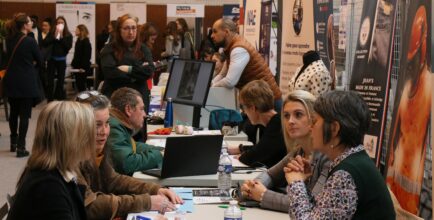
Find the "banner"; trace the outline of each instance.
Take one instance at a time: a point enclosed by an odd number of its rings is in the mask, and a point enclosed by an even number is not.
[[[339,25],[339,30],[338,39],[339,37],[338,44],[338,49],[346,51],[347,34],[346,31],[347,27],[347,23],[348,9],[347,0],[342,0],[341,3],[339,10],[340,14]]]
[[[315,22],[314,20],[315,28],[315,42],[316,50],[319,54],[322,60],[330,72],[332,76],[336,75],[330,70],[333,69],[334,71],[334,67],[330,68],[331,64],[335,65],[334,64],[335,57],[334,46],[333,20],[333,0],[314,0],[314,6]]]
[[[238,18],[239,20],[240,12],[240,8],[239,4],[224,4],[223,7],[223,18],[227,18],[231,19]]]
[[[91,63],[95,63],[95,50],[96,46],[95,39],[96,34],[95,31],[95,2],[56,2],[56,17],[61,16],[65,17],[69,30],[73,36],[73,45],[67,56],[67,63],[70,64],[73,58],[76,38],[74,33],[76,28],[79,24],[84,24],[87,28],[89,32],[89,37],[92,48],[92,52]]]
[[[272,1],[270,0],[261,2],[260,24],[259,37],[259,47],[258,51],[262,56],[267,64],[269,64],[270,46],[271,33],[272,15]],[[272,74],[275,75],[275,73]]]
[[[275,76],[277,72],[277,53],[278,33],[278,25],[279,21],[278,10],[278,1],[274,0],[272,2],[271,27],[269,28],[271,28],[270,33],[271,31],[270,40],[269,63],[269,67],[273,75]]]
[[[390,79],[392,51],[396,10],[396,0],[389,1],[374,1],[364,2],[363,7],[357,45],[355,53],[354,62],[350,84],[350,90],[355,90],[361,95],[368,105],[371,113],[371,124],[367,133],[364,138],[363,142],[370,157],[375,159],[377,166],[379,165],[380,154],[387,110],[388,91]]]
[[[427,192],[423,188],[425,160],[426,156],[427,148],[430,144],[429,132],[430,126],[432,92],[431,77],[430,56],[431,34],[429,30],[431,19],[431,1],[427,0],[417,0],[402,6],[406,17],[402,32],[401,48],[402,48],[399,65],[399,74],[395,97],[391,128],[389,136],[388,154],[386,164],[386,180],[390,188],[394,193],[402,208],[414,214],[424,216],[426,206],[430,207],[425,199],[422,200],[422,192]],[[423,193],[428,195],[428,201],[430,198],[430,193]]]
[[[117,18],[125,14],[130,14],[138,18],[140,24],[146,23],[147,19],[147,8],[146,3],[110,3],[110,20],[117,20]]]
[[[179,17],[183,18],[188,17],[204,17],[204,5],[202,4],[167,4],[167,17]]]
[[[282,42],[280,76],[280,88],[284,98],[288,92],[288,85],[289,81],[293,76],[297,68],[303,65],[302,57],[304,53],[310,50],[315,50],[314,27],[313,1],[303,0],[284,0],[282,7]]]
[[[244,33],[244,38],[249,42],[259,51],[260,31],[261,8],[261,0],[256,0],[252,1],[247,1],[245,6],[244,4],[245,10],[244,30],[243,35]]]

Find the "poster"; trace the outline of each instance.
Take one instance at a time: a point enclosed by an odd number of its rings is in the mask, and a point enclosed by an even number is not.
[[[262,1],[261,3],[260,24],[259,47],[258,51],[262,56],[267,64],[269,64],[270,58],[269,60],[270,50],[271,28],[272,20],[271,22],[272,16],[272,2],[273,1],[270,0],[266,1]]]
[[[401,41],[402,45],[398,81],[393,109],[391,129],[389,136],[387,157],[386,164],[386,181],[390,188],[394,193],[402,208],[414,214],[425,216],[426,207],[429,202],[430,197],[428,195],[428,200],[422,199],[423,194],[427,194],[423,184],[425,178],[424,173],[426,153],[430,143],[429,132],[430,126],[432,91],[431,79],[430,52],[430,44],[431,34],[429,30],[431,19],[431,1],[427,0],[418,0],[402,6],[406,15],[404,22]]]
[[[239,20],[240,14],[240,6],[237,4],[224,4],[223,7],[223,18],[227,18],[235,20]]]
[[[363,142],[370,157],[376,161],[377,167],[379,163],[383,134],[385,126],[387,109],[387,102],[388,98],[391,68],[395,17],[396,13],[396,0],[384,1],[364,2],[362,12],[361,21],[355,54],[353,68],[350,83],[350,90],[356,91],[361,95],[368,105],[371,113],[371,123],[368,131],[364,138]]]
[[[314,23],[315,27],[315,42],[316,50],[319,54],[322,60],[333,77],[335,74],[330,70],[334,70],[335,50],[334,44],[333,21],[333,0],[314,0],[314,9],[315,19]],[[330,67],[333,66],[333,68]]]
[[[67,56],[67,64],[70,64],[73,58],[74,52],[74,48],[75,42],[77,38],[74,33],[76,28],[79,24],[84,24],[87,28],[89,32],[89,37],[92,48],[92,52],[91,63],[95,63],[95,50],[96,46],[95,39],[96,34],[95,31],[95,2],[56,2],[56,17],[61,16],[65,17],[69,30],[73,36],[73,45]]]
[[[341,1],[340,10],[339,28],[338,39],[338,49],[343,50],[345,51],[346,47],[347,38],[346,27],[347,29],[347,24],[348,10],[349,8],[347,4],[347,0],[343,0]]]
[[[245,6],[245,11],[244,30],[243,35],[244,33],[244,38],[254,46],[257,51],[259,51],[260,30],[261,8],[261,0],[255,0],[251,1],[247,1]]]
[[[178,18],[178,17],[182,18],[191,17],[191,18],[198,17],[204,17],[204,13],[205,9],[203,4],[167,4],[167,17],[174,17]]]
[[[302,56],[304,53],[310,50],[315,50],[314,31],[313,1],[307,0],[284,0],[282,7],[282,42],[280,76],[280,88],[284,97],[288,94],[288,82],[294,74],[297,68],[303,65]]]
[[[275,1],[272,1],[272,9],[271,20],[270,41],[269,62],[269,67],[273,75],[275,76],[277,72],[277,53],[278,33],[278,25],[279,21],[278,10],[278,1],[273,0]]]
[[[132,15],[138,18],[140,24],[145,23],[146,23],[147,19],[146,8],[146,4],[144,3],[110,3],[110,20],[117,20],[117,18],[127,13]]]

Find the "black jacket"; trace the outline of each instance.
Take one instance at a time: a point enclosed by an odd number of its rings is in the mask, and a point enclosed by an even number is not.
[[[86,219],[86,215],[83,198],[84,194],[84,186],[78,185],[73,181],[67,182],[65,180],[58,170],[47,171],[39,170],[29,170],[24,175],[22,185],[18,188],[11,208],[8,215],[8,220],[34,219],[73,220]]]
[[[10,65],[4,78],[4,92],[7,97],[20,98],[38,98],[40,93],[37,80],[39,80],[37,67],[41,66],[41,55],[35,39],[27,35],[18,46],[13,57]],[[22,34],[21,34],[7,40],[8,59],[10,58],[12,53]],[[36,61],[36,67],[34,64]]]
[[[89,72],[91,63],[90,62],[92,49],[91,48],[91,44],[89,40],[89,38],[84,38],[83,40],[79,39],[78,38],[75,44],[74,56],[72,61],[71,66],[76,69],[83,69]]]
[[[66,35],[68,36],[63,36],[63,38],[59,39],[59,40],[54,37],[52,52],[52,56],[61,57],[67,56],[67,55],[69,51],[72,47],[73,40],[72,35]]]
[[[144,57],[140,60],[134,57],[132,51],[128,50],[125,52],[123,60],[117,61],[115,57],[113,48],[111,43],[106,45],[101,52],[101,66],[105,79],[102,90],[102,93],[108,97],[110,97],[113,92],[119,88],[123,87],[127,87],[132,88],[140,92],[144,98],[149,95],[149,90],[147,85],[147,81],[152,75],[155,70],[153,63],[152,55],[150,49],[143,44],[141,48],[142,52],[144,53]],[[132,67],[131,72],[127,73],[121,71],[117,67],[123,65],[127,65]],[[142,66],[144,62],[147,62],[149,65]]]
[[[287,153],[282,132],[281,119],[280,114],[275,114],[270,120],[266,127],[265,127],[258,143],[256,144],[248,150],[242,153],[239,159],[241,162],[247,165],[256,167],[266,165],[268,169],[278,163],[281,159],[287,155]]]

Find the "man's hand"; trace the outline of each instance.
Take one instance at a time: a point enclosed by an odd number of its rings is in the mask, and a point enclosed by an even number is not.
[[[184,202],[175,192],[170,189],[164,188],[160,188],[158,191],[158,195],[164,196],[168,198],[172,203],[177,204],[183,204]]]

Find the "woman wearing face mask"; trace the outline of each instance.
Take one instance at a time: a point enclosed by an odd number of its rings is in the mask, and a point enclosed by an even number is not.
[[[48,92],[46,95],[48,101],[52,101],[54,99],[58,100],[62,100],[66,98],[66,95],[64,89],[64,82],[66,66],[66,57],[69,51],[72,47],[72,43],[73,39],[71,34],[68,28],[67,22],[63,16],[59,16],[56,20],[56,26],[53,27],[53,38],[51,58],[48,63]],[[54,84],[54,79],[57,78],[56,86]]]
[[[262,208],[280,211],[284,212],[288,212],[289,206],[289,199],[284,190],[287,185],[283,170],[290,160],[298,155],[309,160],[313,165],[312,176],[304,183],[312,192],[315,195],[321,191],[324,185],[327,175],[330,163],[324,155],[320,153],[314,152],[312,148],[311,133],[313,106],[315,98],[311,93],[301,90],[295,90],[288,95],[283,104],[281,123],[286,146],[289,153],[281,161],[253,180],[246,181],[241,188],[243,196],[259,202]]]
[[[120,217],[125,218],[130,213],[154,210],[162,212],[167,211],[173,211],[175,208],[174,204],[178,204],[184,202],[172,191],[153,183],[147,183],[125,175],[121,175],[115,172],[111,164],[110,157],[110,149],[105,147],[106,142],[110,131],[110,127],[108,123],[109,117],[109,100],[104,96],[95,91],[81,92],[77,97],[75,101],[88,104],[92,107],[94,111],[97,131],[96,142],[96,150],[91,159],[81,164],[80,168],[79,183],[86,185],[85,202],[86,211],[88,219],[111,219]]]
[[[33,63],[36,63],[37,67],[42,65],[41,55],[35,39],[26,35],[32,29],[32,22],[26,14],[22,13],[17,13],[7,24],[7,34],[6,43],[8,62],[7,72],[4,78],[4,91],[10,105],[9,127],[11,132],[10,137],[10,152],[16,152],[16,157],[24,157],[30,155],[26,148],[26,137],[34,99],[37,98],[40,93],[37,82],[39,75]]]

